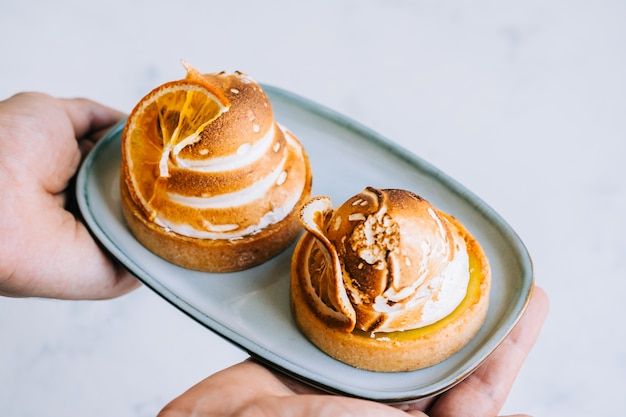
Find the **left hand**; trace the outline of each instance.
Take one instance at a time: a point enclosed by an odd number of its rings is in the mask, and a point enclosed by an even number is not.
[[[0,102],[0,261],[0,295],[19,297],[31,296],[70,299],[98,299],[119,296],[137,287],[140,282],[105,253],[79,220],[75,207],[69,207],[74,193],[71,182],[83,157],[108,128],[123,117],[122,113],[86,99],[57,99],[41,93],[22,93]]]

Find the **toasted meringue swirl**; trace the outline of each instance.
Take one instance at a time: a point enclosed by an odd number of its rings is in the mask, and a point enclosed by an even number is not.
[[[141,180],[127,179],[128,187],[134,191],[133,197],[149,219],[167,230],[192,238],[234,240],[259,232],[268,226],[284,219],[296,206],[307,184],[306,157],[300,143],[290,132],[275,121],[270,102],[261,87],[245,74],[235,73],[203,74],[207,82],[219,89],[229,99],[230,107],[196,133],[181,140],[165,150],[157,168],[147,165]],[[145,136],[144,131],[136,134]],[[157,137],[154,143],[161,143]]]
[[[468,255],[465,240],[458,230],[428,202],[415,194],[401,190],[381,190],[369,187],[334,210],[328,197],[318,197],[307,203],[301,212],[301,220],[307,232],[316,236],[308,248],[303,286],[320,317],[342,325],[344,330],[351,331],[355,328],[369,332],[390,332],[408,330],[426,326],[441,320],[452,312],[466,296],[470,276]]]

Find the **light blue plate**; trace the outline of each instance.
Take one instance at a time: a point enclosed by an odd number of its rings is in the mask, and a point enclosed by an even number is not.
[[[481,364],[509,333],[527,306],[533,283],[532,264],[526,249],[514,231],[489,207],[468,190],[426,162],[359,124],[319,105],[275,87],[264,86],[273,106],[277,121],[296,134],[306,149],[313,168],[313,195],[327,195],[338,205],[367,186],[407,189],[420,194],[442,210],[458,218],[481,243],[491,263],[493,278],[490,309],[485,324],[476,337],[462,350],[444,362],[426,369],[401,373],[381,373],[359,370],[334,360],[319,350],[300,334],[292,318],[289,305],[289,274],[292,245],[281,255],[260,266],[239,273],[213,274],[193,271],[178,267],[154,255],[137,242],[127,229],[121,214],[119,193],[120,145],[123,122],[115,126],[95,147],[81,167],[77,184],[78,202],[87,225],[106,248],[142,282],[186,314],[267,364],[325,391],[391,403],[407,402],[441,393],[459,382]]]

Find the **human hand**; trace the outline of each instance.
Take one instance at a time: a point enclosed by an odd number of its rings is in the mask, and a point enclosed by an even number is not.
[[[549,308],[548,298],[541,288],[536,287],[526,311],[512,332],[490,357],[472,374],[456,386],[441,395],[429,399],[400,406],[391,406],[359,399],[323,394],[280,374],[276,374],[251,360],[238,364],[205,379],[171,402],[162,410],[158,417],[269,416],[298,416],[302,417],[325,416],[341,417],[348,416],[371,417],[375,416],[470,417],[494,417],[499,412],[526,357],[537,338]]]
[[[69,207],[74,191],[70,185],[82,158],[107,129],[123,117],[121,113],[87,99],[58,99],[39,93],[22,93],[0,102],[0,220],[0,295],[20,297],[31,296],[71,299],[94,299],[111,298],[125,293],[140,285],[137,280],[108,256],[93,239],[86,228],[77,218],[76,210]]]

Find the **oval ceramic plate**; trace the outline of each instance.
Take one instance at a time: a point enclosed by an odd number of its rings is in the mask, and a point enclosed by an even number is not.
[[[489,313],[484,325],[476,337],[462,350],[444,362],[423,370],[399,373],[380,373],[360,370],[336,361],[319,350],[302,336],[292,320],[289,303],[289,275],[292,246],[279,256],[260,266],[239,273],[217,274],[203,273],[180,268],[154,255],[137,242],[127,228],[121,214],[119,193],[120,145],[123,123],[116,125],[96,146],[81,166],[77,183],[77,194],[80,208],[88,226],[106,248],[146,285],[192,318],[269,365],[325,391],[391,403],[408,402],[437,394],[455,385],[475,369],[501,342],[519,319],[529,300],[533,281],[531,260],[523,244],[513,230],[491,209],[468,190],[432,166],[357,123],[321,106],[277,88],[264,86],[273,106],[277,121],[295,133],[307,150],[313,169],[313,195],[327,195],[336,206],[368,186],[383,188],[402,188],[418,193],[446,212],[459,218],[481,243],[490,261],[493,275]]]

